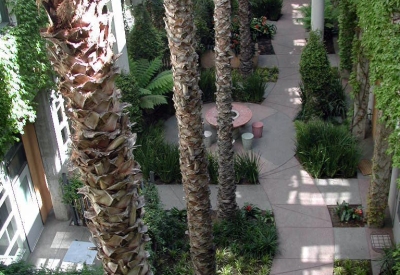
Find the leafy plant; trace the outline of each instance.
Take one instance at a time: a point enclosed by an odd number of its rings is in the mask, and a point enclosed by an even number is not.
[[[251,11],[254,16],[259,17],[266,16],[269,20],[276,21],[280,18],[283,4],[283,0],[251,0],[250,3]]]
[[[135,151],[135,157],[141,167],[144,178],[149,178],[150,171],[154,171],[155,175],[161,179],[164,183],[181,182],[181,176],[179,162],[179,151],[177,145],[170,144],[165,141],[161,124],[157,125],[149,125],[138,137],[137,144],[139,145]]]
[[[166,96],[164,95],[172,91],[173,83],[172,72],[168,70],[158,73],[162,66],[162,62],[160,57],[158,57],[153,60],[149,61],[145,59],[141,59],[136,61],[130,61],[130,67],[131,71],[130,76],[133,82],[137,87],[140,93],[139,106],[143,109],[152,109],[156,106],[162,104],[167,104]]]
[[[252,152],[248,154],[247,153],[235,154],[234,157],[235,183],[239,184],[244,182],[251,184],[255,184],[259,183],[258,178],[259,180],[259,175],[262,165],[260,161],[260,155],[255,154]],[[218,184],[218,156],[214,154],[208,154],[208,163],[209,161],[208,169],[210,177],[210,184]]]
[[[353,260],[349,259],[339,260],[335,259],[334,266],[333,275],[372,275],[370,261],[368,260]]]
[[[6,265],[0,262],[0,274],[5,275],[100,275],[104,274],[103,266],[91,266],[83,265],[83,268],[80,270],[62,270],[58,269],[54,270],[47,268],[43,267],[39,269],[28,263],[23,261],[20,261],[9,264],[11,265]]]
[[[356,208],[349,206],[348,202],[343,201],[340,205],[337,201],[337,205],[334,210],[335,210],[336,215],[339,217],[341,222],[348,222],[353,220],[355,221],[359,221],[363,220],[363,211],[361,205]]]
[[[265,90],[267,85],[262,74],[259,73],[261,72],[257,70],[251,74],[251,75],[244,79],[240,75],[240,74],[235,71],[232,75],[233,83],[233,91],[232,96],[235,101],[245,102],[249,102],[258,103],[263,101],[264,97]]]
[[[235,255],[243,255],[244,259],[262,260],[268,255],[270,259],[275,255],[278,246],[277,231],[274,223],[265,223],[264,219],[261,218],[262,214],[257,212],[258,209],[253,205],[247,204],[237,212],[235,217],[229,220],[225,220],[214,224],[214,237],[217,248],[223,248],[229,251]]]
[[[327,177],[353,177],[356,171],[360,155],[360,152],[356,141],[347,128],[342,125],[336,126],[331,123],[325,122],[318,120],[313,120],[306,123],[298,121],[295,122],[296,134],[296,155],[303,166],[314,178]]]
[[[75,200],[80,198],[82,196],[77,193],[79,188],[83,187],[84,183],[80,180],[78,175],[74,175],[74,176],[68,179],[68,184],[62,184],[62,202],[66,204],[73,205],[74,205]]]
[[[400,244],[395,245],[397,246],[391,246],[393,247],[384,249],[384,254],[380,260],[381,264],[380,273],[378,274],[385,275],[399,275],[400,273]]]
[[[0,159],[2,159],[9,148],[18,138],[19,134],[23,134],[23,128],[27,122],[33,123],[36,117],[34,98],[40,90],[45,90],[54,86],[52,75],[52,71],[46,51],[45,41],[40,36],[39,29],[45,27],[48,21],[44,11],[36,5],[35,1],[31,0],[25,1],[18,0],[16,1],[7,1],[8,9],[11,15],[16,17],[18,24],[14,26],[13,22],[0,30],[0,116],[3,118],[0,122]]]
[[[208,49],[213,49],[215,44],[214,39],[214,24],[213,20],[214,6],[214,2],[211,0],[198,0],[194,2],[194,21],[196,28],[197,51],[202,52]]]
[[[211,69],[202,69],[200,72],[199,86],[202,92],[202,101],[205,102],[215,102],[216,84],[215,86],[216,80],[215,69],[213,68],[209,68]]]
[[[255,184],[259,183],[258,178],[259,180],[259,175],[261,168],[260,155],[250,152],[252,153],[243,153],[235,155],[234,162],[235,176],[235,180],[237,184],[244,181],[251,184]]]
[[[257,38],[262,37],[267,37],[272,39],[276,33],[277,27],[273,24],[269,24],[267,21],[267,17],[263,16],[261,17],[252,19],[250,25],[251,31],[253,38],[253,40],[257,40]]]

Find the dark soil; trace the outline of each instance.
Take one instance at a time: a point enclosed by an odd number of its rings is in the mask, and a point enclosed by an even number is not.
[[[364,227],[365,223],[364,221],[356,221],[352,220],[348,222],[341,222],[339,217],[336,215],[335,210],[336,205],[327,205],[328,209],[331,219],[333,228],[334,227]],[[360,205],[348,205],[353,208],[358,208],[356,207]]]
[[[271,40],[272,39],[264,37],[266,38],[261,37],[263,38],[258,38],[258,46],[259,54],[262,55],[274,55],[275,53],[272,45]]]

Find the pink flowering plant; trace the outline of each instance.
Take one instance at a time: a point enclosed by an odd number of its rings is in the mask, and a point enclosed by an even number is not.
[[[347,202],[343,201],[340,205],[337,201],[337,205],[335,208],[335,212],[336,214],[339,218],[341,222],[358,221],[362,221],[363,219],[363,211],[361,206],[356,207],[351,207]]]
[[[263,16],[259,18],[253,18],[251,22],[251,32],[253,37],[253,41],[260,37],[268,37],[272,39],[273,37],[276,33],[276,26],[267,22],[267,17]]]
[[[246,203],[245,203],[240,212],[242,216],[246,218],[248,220],[259,220],[267,224],[274,224],[274,218],[273,214],[271,210],[262,211],[260,208],[252,204]]]

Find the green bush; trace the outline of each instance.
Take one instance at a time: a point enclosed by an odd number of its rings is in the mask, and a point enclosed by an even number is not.
[[[278,239],[277,232],[272,214],[271,212],[267,211],[264,213],[258,208],[250,204],[248,204],[236,212],[235,217],[215,223],[214,226],[214,240],[217,248],[229,249],[234,254],[239,255],[243,255],[245,259],[260,260],[267,255],[273,258],[278,249]]]
[[[252,153],[243,153],[234,155],[234,160],[235,180],[236,184],[244,183],[255,184],[259,184],[259,176],[261,169],[260,155],[255,154],[251,152]],[[210,184],[218,184],[218,158],[217,154],[208,154],[208,170],[210,177]]]
[[[369,260],[353,260],[351,259],[339,260],[335,259],[334,266],[333,275],[365,275],[372,274],[371,266]]]
[[[165,266],[163,260],[169,259],[169,262],[168,266],[174,266],[174,263],[179,263],[179,257],[175,257],[177,253],[185,252],[189,250],[189,245],[187,237],[185,233],[187,229],[186,212],[185,210],[179,210],[174,208],[169,211],[165,211],[161,203],[157,188],[154,184],[146,184],[144,189],[142,190],[142,194],[145,198],[146,206],[146,213],[144,217],[144,221],[148,227],[148,233],[151,239],[150,243],[147,249],[150,253],[150,261],[152,264],[154,274],[168,274],[168,272],[163,270],[168,270],[169,267]]]
[[[295,121],[296,135],[296,155],[303,167],[315,178],[328,177],[353,177],[356,172],[359,159],[360,153],[356,140],[345,126],[336,126],[330,123],[317,120],[313,120],[306,123],[299,121]]]
[[[102,266],[90,266],[84,265],[82,270],[70,270],[64,271],[56,269],[57,270],[52,270],[44,267],[38,269],[32,265],[23,261],[18,261],[20,262],[15,262],[9,265],[5,265],[2,263],[0,263],[0,274],[3,275],[100,275],[104,274],[104,270],[103,270]]]
[[[390,248],[384,249],[384,254],[380,260],[381,264],[380,274],[383,275],[399,275],[400,273],[400,244],[397,244],[397,245]]]
[[[265,90],[267,85],[261,72],[257,70],[248,77],[243,79],[238,71],[234,70],[232,73],[232,81],[233,85],[232,92],[232,96],[234,101],[259,103],[264,100],[264,96]]]
[[[214,8],[214,4],[213,0],[195,0],[194,3],[194,21],[196,28],[197,51],[202,52],[208,49],[213,49],[215,44],[214,39],[214,25],[213,20]]]
[[[160,178],[163,183],[172,183],[181,181],[181,177],[179,161],[179,150],[177,145],[170,144],[165,141],[163,130],[161,125],[151,125],[138,136],[137,144],[138,146],[134,152],[135,157],[137,161],[141,166],[142,172],[145,179],[149,178],[150,171],[154,172],[156,177]]]
[[[129,33],[127,41],[127,46],[129,58],[135,61],[141,59],[152,60],[159,56],[163,54],[164,48],[162,41],[161,33],[152,25],[150,16],[146,8],[141,4],[136,6],[135,5],[134,13],[135,23],[132,29]]]
[[[323,45],[319,34],[315,32],[310,32],[310,38],[302,53],[300,63],[300,73],[301,77],[300,90],[300,97],[302,101],[302,108],[298,118],[303,120],[307,120],[313,118],[321,118],[326,120],[338,116],[344,118],[346,113],[346,98],[344,90],[342,86],[340,76],[337,70],[331,68],[324,45]]]
[[[209,69],[202,69],[200,73],[200,75],[199,86],[203,94],[202,95],[202,101],[205,102],[215,102],[216,84],[216,78],[215,71],[214,67]]]
[[[277,21],[280,17],[283,4],[283,0],[251,0],[250,2],[250,6],[252,14],[255,17],[259,17],[266,16],[268,20],[275,21]]]

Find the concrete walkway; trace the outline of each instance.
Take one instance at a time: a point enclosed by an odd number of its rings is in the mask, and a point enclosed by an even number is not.
[[[276,54],[260,56],[259,67],[271,67],[276,66],[280,69],[277,83],[269,83],[265,96],[266,98],[262,104],[246,104],[253,111],[253,118],[241,132],[251,132],[251,124],[256,121],[261,121],[264,125],[263,138],[253,140],[253,152],[260,153],[263,164],[262,174],[259,186],[237,186],[237,201],[240,207],[246,202],[250,202],[264,209],[272,209],[275,215],[280,239],[279,254],[274,258],[271,274],[300,275],[332,275],[334,259],[377,259],[382,255],[372,250],[370,234],[391,234],[391,230],[362,228],[333,228],[327,206],[344,200],[352,204],[362,204],[366,210],[366,198],[369,185],[369,177],[364,177],[360,172],[355,179],[313,179],[302,167],[294,156],[294,143],[295,133],[293,121],[300,108],[301,103],[299,95],[299,62],[302,49],[305,45],[307,34],[302,25],[296,20],[302,16],[297,8],[309,2],[305,0],[284,0],[283,15],[276,23],[277,33],[272,43]],[[158,187],[163,203],[167,209],[174,207],[185,208],[184,195],[181,185],[160,185]],[[174,143],[178,142],[176,119],[171,117],[165,124],[167,140]],[[217,186],[211,186],[211,199],[213,208],[216,208]],[[339,60],[337,55],[329,55],[332,66],[339,66]],[[241,141],[237,139],[234,146],[236,151],[242,150]],[[203,116],[215,104],[204,104]],[[379,264],[373,260],[374,274],[379,274]],[[205,122],[205,130],[213,131],[213,137],[217,132]],[[216,151],[216,143],[209,150]]]
[[[295,133],[293,121],[301,105],[298,88],[300,77],[298,70],[301,52],[305,44],[306,32],[297,20],[301,15],[297,8],[310,1],[304,0],[284,0],[283,17],[276,23],[277,33],[272,42],[276,55],[260,56],[259,67],[279,67],[279,80],[275,83],[270,83],[265,94],[266,98],[262,104],[246,104],[253,111],[253,118],[242,131],[251,133],[251,124],[256,121],[263,121],[264,129],[262,138],[253,140],[253,151],[260,154],[263,166],[259,185],[242,185],[237,187],[237,200],[240,207],[246,202],[254,203],[263,209],[273,209],[279,234],[279,253],[274,259],[271,274],[300,275],[332,275],[334,259],[376,259],[381,256],[371,248],[370,234],[391,234],[391,230],[380,230],[365,228],[333,228],[326,205],[333,205],[344,200],[352,204],[362,204],[366,209],[366,199],[369,183],[369,177],[365,177],[360,174],[355,179],[328,179],[320,180],[311,178],[294,157],[294,143]],[[88,241],[89,235],[87,228],[71,226],[66,222],[58,222],[50,218],[34,253],[30,255],[30,261],[35,264],[50,267],[70,265],[63,260],[72,241]],[[181,209],[185,207],[182,185],[159,185],[158,190],[166,209],[176,207]],[[178,142],[176,118],[172,117],[165,123],[166,139],[173,144]],[[216,206],[217,186],[210,186],[212,203],[214,210]],[[338,55],[330,55],[329,58],[333,66],[338,66]],[[241,140],[237,140],[234,145],[236,151],[242,150]],[[204,113],[215,104],[204,104],[203,115]],[[215,137],[217,132],[205,123],[205,129],[212,131]],[[378,274],[378,265],[374,261],[374,274]],[[209,149],[216,151],[216,143]]]

